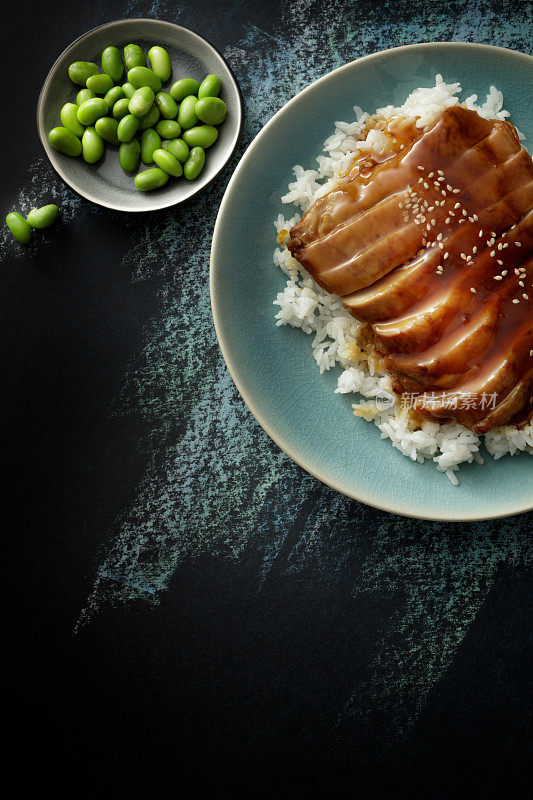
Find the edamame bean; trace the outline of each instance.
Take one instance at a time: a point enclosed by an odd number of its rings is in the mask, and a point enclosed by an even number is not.
[[[161,91],[155,97],[155,102],[163,118],[172,120],[176,118],[178,111],[178,107],[175,101],[168,93]]]
[[[191,150],[188,158],[183,167],[185,178],[188,180],[194,180],[200,175],[205,163],[205,153],[202,147],[196,146]]]
[[[103,98],[94,97],[88,100],[78,107],[77,114],[78,121],[85,126],[93,125],[98,118],[106,116],[108,112],[108,108],[107,104]]]
[[[22,244],[27,244],[31,238],[31,228],[27,221],[22,215],[17,212],[9,212],[6,217],[6,222],[9,229],[15,238]]]
[[[183,133],[183,138],[189,147],[194,147],[199,146],[205,149],[211,146],[218,139],[218,129],[210,125],[203,125],[191,128]]]
[[[39,229],[45,229],[55,222],[59,213],[59,209],[57,205],[53,204],[49,204],[40,208],[32,209],[27,216],[27,222],[32,228]]]
[[[129,44],[124,47],[124,61],[128,70],[137,66],[146,66],[146,61],[144,53],[140,46],[133,44]]]
[[[94,164],[102,158],[105,148],[103,139],[100,136],[96,131],[94,127],[90,126],[85,131],[82,138],[82,147],[83,157],[86,162],[90,164]]]
[[[78,106],[73,103],[66,103],[62,108],[60,114],[60,121],[63,126],[74,134],[79,137],[83,136],[84,129],[83,125],[78,120],[77,116]]]
[[[198,119],[195,112],[195,107],[197,102],[197,98],[191,94],[183,100],[179,108],[177,120],[182,129],[188,129],[193,127],[198,124]]]
[[[148,113],[153,104],[155,95],[152,89],[148,86],[144,86],[136,90],[129,102],[129,110],[132,115],[139,117],[143,117]]]
[[[116,120],[120,120],[124,117],[129,114],[129,101],[126,97],[119,100],[114,104],[112,112],[113,116]]]
[[[89,89],[85,88],[79,91],[76,98],[76,103],[79,107],[85,101],[96,97],[95,93]]]
[[[155,93],[161,91],[162,85],[161,79],[152,70],[142,66],[136,66],[128,71],[128,82],[132,84],[136,90],[144,86],[149,86]]]
[[[128,114],[121,119],[118,125],[117,134],[119,142],[129,142],[133,138],[139,127],[139,119],[131,114]]]
[[[168,140],[163,143],[163,147],[180,162],[183,163],[187,160],[189,153],[189,147],[182,139],[178,138],[179,139]]]
[[[87,79],[91,76],[99,73],[98,66],[93,62],[77,61],[70,64],[68,68],[68,73],[71,80],[76,84],[85,87]]]
[[[102,54],[101,60],[103,72],[111,77],[114,83],[118,83],[121,79],[124,72],[124,68],[119,50],[115,46],[110,46],[105,48]]]
[[[130,83],[127,82],[122,85],[122,89],[126,98],[131,99],[135,91],[135,87]]]
[[[180,177],[183,173],[183,169],[181,163],[170,153],[166,150],[162,149],[156,149],[153,154],[153,159],[156,165],[162,169],[167,173],[175,177]]]
[[[200,87],[200,84],[197,80],[189,78],[184,78],[175,82],[171,87],[169,91],[170,95],[176,102],[180,102],[188,96],[191,95],[196,95]]]
[[[104,97],[104,99],[108,106],[109,110],[113,109],[115,104],[118,100],[123,98],[124,94],[121,86],[114,86],[108,91]]]
[[[155,127],[160,136],[165,139],[173,139],[178,137],[181,133],[181,128],[178,122],[174,120],[165,119],[158,122],[158,123]]]
[[[99,136],[105,141],[115,146],[119,144],[117,132],[119,123],[116,119],[109,117],[103,117],[97,120],[94,127]]]
[[[137,189],[141,191],[148,191],[160,188],[168,182],[169,175],[165,171],[158,167],[155,167],[138,173],[134,180],[134,183]]]
[[[161,140],[159,135],[155,129],[148,129],[143,132],[141,138],[141,159],[145,165],[153,163],[153,155],[154,151],[161,148]]]
[[[208,125],[219,125],[225,121],[227,113],[227,108],[225,103],[219,97],[207,97],[197,101],[195,108],[195,112],[199,120],[200,120]]]
[[[113,80],[108,74],[96,74],[91,76],[87,79],[86,86],[97,95],[105,95],[113,86]]]
[[[82,145],[79,138],[66,128],[62,127],[55,127],[50,131],[48,136],[50,145],[55,149],[69,156],[78,156],[82,151]]]
[[[129,142],[125,142],[120,145],[119,152],[119,161],[121,168],[128,172],[134,172],[138,167],[141,145],[136,137]]]
[[[160,117],[160,113],[158,108],[154,104],[148,113],[148,114],[141,118],[140,123],[139,130],[142,131],[155,126],[158,121]]]
[[[206,97],[217,97],[219,94],[221,86],[219,77],[214,74],[210,74],[201,83],[197,93],[198,99]]]
[[[154,46],[148,51],[148,56],[152,69],[161,80],[163,83],[170,79],[171,72],[171,64],[168,52],[162,46]]]

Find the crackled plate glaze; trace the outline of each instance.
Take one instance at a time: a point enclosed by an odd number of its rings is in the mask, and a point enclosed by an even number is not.
[[[252,413],[275,442],[302,467],[322,481],[349,496],[390,512],[422,518],[455,521],[481,519],[521,513],[533,508],[533,459],[526,453],[494,461],[485,451],[486,465],[464,464],[459,471],[460,486],[453,486],[431,461],[420,464],[411,462],[382,438],[376,427],[351,414],[352,395],[334,395],[339,368],[321,376],[311,354],[311,339],[299,330],[275,326],[273,300],[286,281],[283,274],[271,262],[275,244],[273,220],[283,208],[279,198],[285,192],[295,163],[312,167],[326,137],[331,134],[334,120],[352,120],[355,103],[369,112],[388,104],[398,105],[417,86],[432,85],[436,73],[441,73],[446,82],[461,81],[463,98],[475,92],[481,97],[493,84],[504,93],[504,105],[517,127],[525,133],[530,152],[533,144],[533,58],[517,52],[489,46],[460,43],[429,43],[402,47],[367,56],[338,69],[309,86],[289,102],[269,121],[247,150],[227,188],[216,223],[211,254],[211,295],[215,324],[222,351],[234,381]]]

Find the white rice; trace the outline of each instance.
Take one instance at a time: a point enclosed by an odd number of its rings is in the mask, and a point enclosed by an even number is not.
[[[288,279],[284,290],[278,294],[274,304],[280,308],[276,315],[277,325],[290,325],[312,335],[313,356],[321,373],[339,364],[342,370],[338,378],[337,393],[356,393],[368,399],[353,405],[355,414],[373,422],[380,430],[382,438],[388,438],[397,449],[406,456],[421,463],[430,457],[453,484],[458,484],[456,473],[461,463],[474,461],[483,464],[480,448],[482,439],[466,427],[455,422],[441,424],[427,420],[420,427],[409,419],[408,413],[393,393],[389,374],[381,369],[372,357],[356,347],[356,337],[359,324],[342,305],[341,297],[326,293],[291,255],[284,245],[274,251],[274,262],[286,275]],[[281,201],[306,211],[316,199],[330,190],[335,184],[339,174],[348,168],[355,154],[362,151],[386,152],[390,140],[382,131],[371,129],[365,139],[364,127],[371,116],[355,105],[355,122],[335,122],[335,132],[324,142],[323,153],[316,158],[318,169],[305,169],[297,164],[293,169],[294,177]],[[402,106],[379,108],[373,116],[386,119],[397,116],[413,119],[418,116],[417,126],[422,127],[431,122],[446,108],[459,104],[460,83],[446,84],[438,74],[434,87],[417,89],[409,95]],[[518,429],[514,425],[497,428],[484,435],[484,446],[495,459],[522,451],[533,454],[533,424]],[[506,119],[510,114],[503,109],[503,95],[492,85],[485,102],[477,106],[477,94],[466,98],[461,104],[488,119]],[[288,219],[280,213],[274,223],[277,231],[288,230],[301,218],[297,213]]]

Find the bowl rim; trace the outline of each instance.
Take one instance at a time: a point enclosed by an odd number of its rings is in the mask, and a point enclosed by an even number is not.
[[[67,46],[56,58],[49,70],[39,93],[36,111],[36,120],[38,133],[41,144],[51,166],[63,181],[77,194],[96,205],[124,213],[148,213],[174,207],[189,200],[213,182],[235,153],[242,132],[244,112],[244,107],[242,93],[234,71],[222,54],[213,44],[192,29],[164,19],[139,17],[127,18],[113,20],[94,27],[80,35]],[[238,113],[237,128],[233,143],[227,153],[220,161],[218,168],[209,180],[201,185],[186,197],[180,200],[163,201],[159,204],[146,208],[140,207],[124,208],[116,203],[98,199],[73,184],[60,165],[56,165],[50,157],[46,144],[47,140],[42,115],[44,95],[50,84],[59,61],[73,48],[79,43],[98,30],[110,28],[129,23],[143,23],[160,24],[166,27],[172,27],[191,35],[210,49],[221,59],[229,73],[237,93],[238,104]]]
[[[311,83],[287,101],[268,121],[250,143],[236,167],[226,188],[218,211],[213,234],[210,257],[210,298],[215,329],[220,349],[231,377],[247,407],[263,429],[276,445],[303,469],[322,482],[344,495],[375,508],[404,517],[434,521],[455,522],[469,522],[503,518],[526,513],[533,509],[533,501],[528,505],[520,505],[513,510],[495,514],[484,514],[463,512],[455,514],[453,512],[420,514],[397,509],[392,503],[371,501],[362,493],[342,487],[338,482],[327,477],[320,465],[309,465],[296,453],[290,443],[286,441],[283,432],[277,433],[262,418],[261,411],[249,396],[244,385],[245,381],[240,378],[238,367],[232,363],[230,347],[226,345],[223,335],[223,309],[221,299],[217,289],[217,275],[218,271],[216,253],[222,234],[223,217],[226,213],[234,184],[245,167],[248,157],[257,147],[277,119],[286,109],[318,84],[327,82],[331,77],[349,69],[356,63],[378,60],[388,54],[430,46],[443,49],[450,46],[461,46],[467,49],[489,50],[508,53],[533,62],[533,56],[514,50],[493,45],[455,41],[443,41],[441,42],[421,42],[382,50],[353,60],[327,73]]]

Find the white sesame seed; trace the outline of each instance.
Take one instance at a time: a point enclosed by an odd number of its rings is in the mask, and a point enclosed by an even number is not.
[[[399,207],[400,209],[403,208],[403,203],[401,202],[399,202]]]
[[[457,194],[458,193],[460,192],[460,189],[453,189],[453,193]]]
[[[456,209],[460,208],[460,203],[458,202],[456,202],[454,206],[454,209]]]
[[[442,250],[444,247],[443,243],[439,241],[438,244],[439,248]]]
[[[442,190],[441,193],[442,196],[446,197],[447,195],[446,191]]]
[[[508,274],[508,270],[503,270],[501,274],[502,276],[506,276]]]
[[[466,255],[463,253],[461,253],[460,256],[463,260],[466,260]]]
[[[448,184],[446,186],[447,190],[451,192],[453,188],[453,187]]]
[[[500,252],[503,248],[501,241],[499,244],[498,242],[497,248]]]
[[[441,233],[439,233],[436,238],[437,238],[438,242],[439,241],[443,238],[443,234]]]
[[[524,283],[521,279],[519,282],[519,286],[523,288],[524,288]]]
[[[450,210],[449,212],[450,216],[455,217],[455,212]]]
[[[492,257],[495,257],[496,251],[494,250],[493,249],[490,253],[491,258]]]
[[[519,303],[519,299],[515,299],[517,298],[513,299],[513,304],[517,304]]]
[[[521,243],[522,242],[516,241],[514,242],[517,247],[521,247]]]
[[[444,172],[441,170],[439,170],[437,171],[439,175],[444,175]]]
[[[447,259],[449,256],[449,252],[446,252],[444,255],[444,259]]]
[[[480,239],[483,235],[483,230],[480,230],[479,233],[479,237]]]
[[[445,224],[450,224],[451,221],[450,217],[447,217],[445,220]]]
[[[426,190],[430,189],[429,188],[429,184],[426,182],[424,182],[423,185]]]
[[[494,280],[500,281],[502,280],[502,276],[500,275],[496,275],[498,276],[494,276]]]
[[[472,250],[473,255],[474,254],[477,253],[477,246],[474,246]]]
[[[471,287],[471,291],[472,293],[476,293],[476,289],[473,287]]]
[[[503,242],[502,249],[503,249],[507,248],[509,245],[506,241],[504,244]]]
[[[417,168],[422,171],[424,171],[424,167],[420,165],[419,164]]]
[[[504,262],[502,260],[498,259],[497,260],[498,265],[504,266],[503,265]]]
[[[463,207],[462,212],[463,216],[467,216],[467,212]]]
[[[527,293],[523,293],[522,297],[527,300],[529,299],[529,297]]]

